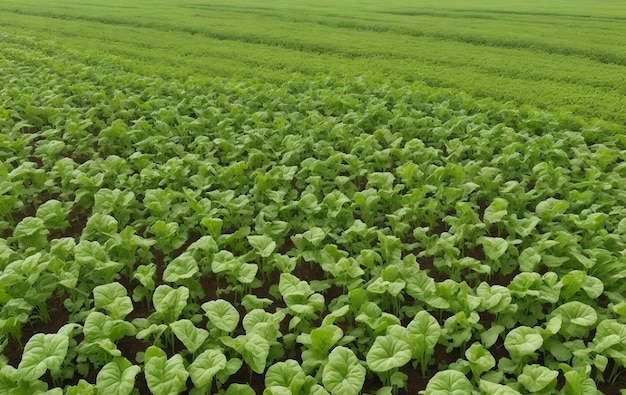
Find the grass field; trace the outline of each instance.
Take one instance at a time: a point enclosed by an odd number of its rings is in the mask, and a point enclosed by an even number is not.
[[[626,395],[626,223],[625,4],[620,2],[346,2],[248,2],[118,1],[106,2],[5,0],[0,3],[0,395],[145,395],[361,395]]]
[[[0,3],[0,22],[5,30],[53,41],[67,49],[95,56],[106,54],[120,57],[133,70],[148,75],[157,74],[167,78],[235,76],[280,82],[289,78],[294,73],[308,75],[331,73],[343,75],[365,75],[384,81],[422,81],[431,86],[464,91],[474,96],[531,105],[555,112],[565,111],[580,116],[626,123],[626,5],[619,1],[506,2],[502,1],[386,2],[289,2],[275,1],[262,3],[237,0],[226,3],[173,1],[96,2],[68,1],[7,1]]]

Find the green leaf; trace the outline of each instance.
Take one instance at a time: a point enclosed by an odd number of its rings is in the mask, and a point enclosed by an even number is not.
[[[178,317],[187,304],[187,302],[189,295],[189,291],[186,287],[182,286],[176,289],[164,284],[157,287],[153,295],[153,302],[156,312],[164,318],[166,322],[174,322]]]
[[[185,390],[188,373],[184,366],[183,359],[180,354],[176,354],[172,358],[168,359],[164,351],[154,346],[149,346],[145,353],[145,365],[144,365],[146,381],[149,389],[155,395],[175,395]]]
[[[370,369],[375,372],[380,373],[401,367],[410,361],[412,354],[410,347],[403,341],[391,336],[387,335],[385,336],[378,336],[366,356],[366,361]]]
[[[514,221],[514,229],[517,234],[523,238],[528,237],[530,234],[536,227],[541,220],[541,219],[535,216],[531,216],[528,218],[524,218]]]
[[[117,319],[124,319],[133,309],[133,305],[131,299],[127,295],[127,291],[125,287],[119,283],[115,282],[95,287],[93,291],[94,297],[94,303],[96,307],[107,311],[112,318]]]
[[[473,392],[474,388],[470,382],[464,374],[458,371],[452,370],[445,370],[437,373],[430,379],[423,394],[426,395],[467,395]]]
[[[270,349],[270,345],[267,339],[263,336],[255,332],[238,336],[234,339],[223,335],[220,340],[225,346],[232,348],[241,354],[243,358],[253,371],[259,374],[263,373],[265,369]]]
[[[251,235],[247,237],[248,241],[255,251],[255,253],[262,257],[269,257],[275,250],[277,246],[276,242],[270,237],[263,235]]]
[[[131,364],[125,357],[116,357],[113,361],[106,364],[99,372],[96,379],[96,386],[99,392],[123,395],[127,395],[131,393],[135,386],[135,376],[141,371],[141,367]]]
[[[303,344],[308,348],[317,353],[327,353],[343,336],[343,331],[338,327],[334,325],[327,325],[311,330],[310,334],[302,334],[298,336],[297,341]]]
[[[547,222],[551,221],[555,217],[560,214],[566,212],[569,207],[569,202],[552,198],[548,198],[548,199],[537,204],[535,211],[537,215]]]
[[[198,355],[188,369],[192,381],[196,387],[206,387],[211,385],[214,376],[220,371],[226,367],[227,363],[226,357],[223,352],[217,349],[209,349]]]
[[[484,252],[490,259],[495,260],[499,258],[507,251],[508,247],[508,243],[505,239],[498,237],[490,237],[484,236],[479,238],[479,242],[483,245]]]
[[[245,384],[237,384],[235,383],[230,385],[224,393],[224,395],[256,395],[256,393],[252,387],[249,386],[251,385]]]
[[[489,206],[485,209],[484,214],[484,220],[488,223],[496,223],[501,221],[507,214],[508,201],[504,199],[500,198],[495,198]]]
[[[220,299],[218,300],[210,301],[205,303],[201,306],[209,320],[209,324],[214,326],[223,331],[229,333],[235,330],[239,322],[240,316],[235,307],[230,302]]]
[[[489,349],[493,344],[495,344],[498,339],[500,335],[505,329],[505,327],[501,325],[494,325],[487,330],[482,332],[480,336],[482,344]]]
[[[435,318],[429,313],[421,309],[407,326],[407,331],[416,337],[410,337],[411,341],[409,344],[415,357],[418,358],[422,355],[426,356],[431,355],[441,335],[442,331],[441,327]]]
[[[481,379],[479,383],[479,388],[482,394],[489,395],[522,395],[521,393],[508,386],[495,383],[484,380]]]
[[[505,347],[513,359],[520,359],[525,356],[531,355],[543,345],[543,338],[536,329],[524,326],[520,326],[510,331],[506,336],[504,343]]]
[[[277,386],[289,388],[289,393],[294,394],[300,393],[300,389],[304,383],[306,376],[302,368],[297,361],[290,359],[283,362],[279,362],[269,367],[265,375],[265,385],[267,388]]]
[[[495,359],[488,350],[487,350],[479,343],[473,343],[471,347],[466,350],[465,355],[470,364],[470,368],[474,374],[474,379],[478,380],[483,373],[488,371],[497,365]]]
[[[33,381],[37,380],[48,370],[53,372],[60,369],[67,353],[69,342],[68,336],[63,334],[47,334],[37,333],[31,337],[26,345],[22,354],[22,359],[17,369],[17,378],[21,381]]]
[[[92,395],[96,394],[96,386],[89,383],[83,379],[79,379],[78,384],[76,385],[67,386],[65,390],[66,395]],[[1,387],[0,385],[0,389],[2,389]]]
[[[209,336],[209,332],[201,328],[196,328],[193,323],[193,322],[187,319],[183,319],[169,324],[170,327],[176,336],[184,345],[187,349],[193,353],[200,348],[205,341]]]
[[[518,377],[518,381],[531,393],[536,393],[540,391],[549,395],[556,385],[556,380],[558,376],[558,371],[554,371],[541,365],[534,364],[530,365],[524,366],[522,374]]]
[[[599,353],[603,353],[608,349],[619,345],[619,348],[626,349],[626,325],[619,322],[613,319],[605,319],[600,322],[596,328],[596,332],[594,338],[593,337],[594,351]]]
[[[328,363],[324,366],[322,376],[322,381],[325,387],[331,394],[350,395],[358,395],[362,388],[365,380],[366,370],[360,363],[353,351],[343,346],[340,346],[333,349],[328,358]]]
[[[170,262],[165,269],[162,276],[164,281],[175,283],[194,277],[199,271],[198,265],[191,253],[185,252]]]
[[[597,322],[598,316],[596,312],[592,307],[577,301],[573,301],[564,304],[554,309],[550,316],[560,315],[562,319],[562,324],[561,329],[559,332],[568,338],[569,337],[584,337],[594,325]]]
[[[520,271],[525,272],[534,272],[538,266],[541,261],[542,257],[537,248],[533,247],[528,247],[521,252],[518,259]]]
[[[308,241],[314,246],[319,246],[323,240],[326,236],[326,234],[323,229],[322,229],[318,227],[311,227],[311,228],[302,234],[303,238]]]

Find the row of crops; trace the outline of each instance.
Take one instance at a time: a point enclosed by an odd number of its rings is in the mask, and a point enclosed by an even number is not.
[[[405,394],[590,394],[623,390],[626,355],[626,137],[602,122],[588,125],[572,118],[557,118],[530,109],[492,104],[421,87],[376,86],[364,79],[295,79],[280,86],[243,81],[215,80],[212,84],[161,80],[133,75],[111,65],[65,53],[39,51],[25,39],[0,49],[0,392],[12,394],[178,394]]]

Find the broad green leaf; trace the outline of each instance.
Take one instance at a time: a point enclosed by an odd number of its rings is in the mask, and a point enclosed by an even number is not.
[[[507,349],[513,359],[517,359],[518,360],[527,355],[531,355],[543,345],[543,339],[536,329],[524,326],[520,326],[510,331],[506,336],[504,343],[505,348]]]
[[[481,379],[479,383],[479,389],[483,395],[522,395],[521,393],[508,386],[495,383]]]
[[[437,373],[430,379],[423,394],[426,395],[465,395],[473,393],[474,388],[470,382],[464,374],[458,371],[452,370],[445,370]]]
[[[96,386],[87,382],[83,379],[79,379],[78,384],[76,385],[67,386],[65,389],[65,395],[92,395],[96,394]],[[1,384],[0,385],[0,389],[2,389]]]
[[[604,286],[603,281],[595,277],[587,275],[584,280],[582,286],[583,289],[591,299],[597,299],[604,291]]]
[[[508,243],[505,239],[498,237],[490,237],[484,236],[479,238],[479,242],[483,245],[484,252],[490,259],[495,260],[499,258],[507,251],[508,247]]]
[[[214,255],[213,260],[211,264],[211,269],[214,273],[233,272],[243,263],[237,258],[229,251],[221,250]]]
[[[256,393],[252,387],[249,386],[251,385],[245,384],[237,384],[235,383],[230,385],[224,393],[224,395],[256,395]]]
[[[269,257],[275,250],[277,246],[276,242],[270,237],[263,235],[251,235],[247,237],[248,241],[255,251],[255,253],[262,257]]]
[[[198,265],[191,253],[185,252],[171,261],[164,270],[162,277],[164,281],[175,283],[194,277],[199,271]]]
[[[270,345],[266,338],[255,333],[252,333],[246,336],[245,350],[243,354],[244,359],[253,371],[259,374],[263,373],[265,369],[270,348]]]
[[[317,246],[321,244],[322,240],[326,237],[326,234],[323,229],[322,229],[318,227],[313,227],[303,233],[303,238],[311,243],[313,246]]]
[[[326,325],[312,330],[308,335],[304,334],[298,337],[297,341],[302,343],[310,349],[318,352],[327,353],[343,336],[343,331],[338,327],[334,325]]]
[[[496,223],[501,221],[507,214],[508,201],[504,199],[500,198],[495,198],[489,206],[485,209],[484,214],[484,220],[488,223]]]
[[[330,394],[325,388],[318,384],[314,384],[311,388],[309,392],[309,395],[330,395]]]
[[[390,335],[376,337],[374,343],[366,355],[366,361],[370,369],[375,372],[380,373],[401,367],[410,361],[412,354],[410,347],[403,341],[391,336]]]
[[[249,284],[253,282],[258,271],[258,266],[255,264],[245,263],[244,261],[234,272],[235,276],[239,282],[245,284]]]
[[[524,218],[514,221],[514,229],[517,234],[523,238],[528,237],[531,233],[536,227],[541,220],[541,219],[535,216],[531,216],[528,218]]]
[[[556,385],[556,380],[558,376],[559,372],[540,365],[534,364],[530,365],[524,366],[522,374],[518,376],[518,380],[529,392],[534,393],[541,391],[543,393],[552,393],[552,391]]]
[[[170,327],[176,336],[184,345],[187,349],[193,353],[200,348],[205,341],[209,336],[209,332],[201,328],[196,328],[191,320],[183,319],[169,324]]]
[[[116,357],[113,361],[106,364],[99,372],[96,379],[96,386],[99,392],[123,395],[127,395],[131,393],[135,386],[135,376],[141,371],[141,367],[131,364],[125,357]]]
[[[616,348],[626,349],[626,324],[623,324],[613,319],[607,319],[601,321],[596,328],[596,332],[592,342],[595,346],[595,351],[601,353],[610,348],[617,346]]]
[[[520,271],[525,272],[534,272],[538,266],[541,261],[541,255],[535,247],[528,247],[521,252],[518,259]]]
[[[136,271],[132,276],[139,281],[141,285],[149,290],[153,290],[155,286],[156,266],[154,263],[151,263],[147,265],[141,265],[137,267]]]
[[[340,346],[333,349],[328,358],[328,363],[324,366],[322,376],[322,381],[325,387],[331,394],[348,395],[355,395],[359,394],[363,386],[365,380],[366,370],[360,363],[353,351],[343,346]]]
[[[216,253],[219,249],[218,245],[211,235],[205,235],[190,245],[187,249],[189,251],[199,250],[203,251],[207,253]]]
[[[147,385],[153,395],[175,395],[180,393],[186,389],[186,381],[189,375],[184,366],[183,359],[180,354],[176,354],[172,358],[168,359],[164,351],[154,346],[149,346],[144,355],[145,361],[144,368]]]
[[[430,355],[438,342],[442,332],[441,327],[435,318],[429,313],[426,311],[420,310],[406,328],[411,334],[415,336],[409,344],[412,350],[414,357],[419,358],[420,355]]]
[[[209,324],[214,326],[223,331],[229,333],[235,330],[239,322],[240,316],[235,307],[226,300],[219,299],[219,300],[210,301],[205,303],[201,306],[209,320]]]
[[[178,317],[187,304],[187,302],[189,295],[189,291],[186,287],[182,286],[176,289],[164,284],[157,287],[153,295],[153,302],[156,312],[162,316],[163,316],[166,322],[174,322]]]
[[[47,370],[54,371],[60,369],[67,352],[69,343],[69,339],[67,335],[61,334],[47,334],[37,333],[29,339],[22,354],[22,359],[17,368],[17,376],[18,380],[27,381],[34,381],[40,378]]]
[[[562,324],[560,332],[568,338],[571,337],[584,337],[597,321],[598,317],[597,313],[592,307],[577,301],[573,301],[564,304],[554,309],[550,316],[560,315],[562,319]]]
[[[196,357],[192,364],[187,368],[193,383],[197,387],[205,387],[210,386],[215,375],[220,371],[226,367],[227,363],[226,357],[223,352],[217,349],[208,349]]]
[[[510,291],[505,287],[498,285],[490,286],[487,282],[482,282],[476,289],[476,294],[480,299],[480,310],[478,311],[486,310],[492,313],[499,313],[505,310],[511,305],[512,298]]]
[[[243,358],[253,371],[259,374],[263,373],[265,369],[270,349],[270,344],[267,339],[263,336],[254,332],[242,335],[233,338],[226,336],[219,337],[221,342],[228,347],[232,348],[241,354]]]
[[[272,386],[270,387],[266,386],[262,394],[263,395],[293,395],[293,393],[288,387],[278,386]]]
[[[502,332],[503,334],[505,327],[501,325],[494,325],[487,330],[483,331],[480,335],[481,341],[484,347],[490,348],[494,344],[495,344],[499,337]]]
[[[306,376],[302,368],[297,361],[290,359],[283,362],[278,362],[269,367],[265,375],[265,386],[270,387],[279,386],[288,388],[290,393],[295,394],[299,393],[301,388],[305,381]]]
[[[496,366],[496,362],[495,359],[488,350],[483,347],[480,343],[474,343],[466,350],[465,355],[470,364],[470,367],[475,376],[475,380],[479,379],[482,374]]]
[[[564,373],[565,383],[563,390],[563,394],[566,395],[593,394],[597,394],[597,388],[594,380],[589,377],[591,372],[591,366],[586,365],[586,368],[578,370],[569,370]]]
[[[252,294],[247,295],[243,296],[241,303],[248,312],[257,309],[264,309],[273,303],[272,299],[266,298],[260,298]],[[239,319],[239,316],[236,318]]]
[[[117,319],[124,319],[133,309],[132,301],[127,295],[127,291],[125,287],[117,282],[106,284],[95,287],[93,291],[94,297],[94,303],[96,307],[107,311],[112,318]]]
[[[313,293],[311,289],[309,284],[305,281],[301,280],[295,276],[289,273],[281,273],[279,283],[279,291],[283,297],[293,295],[301,295],[307,297]]]
[[[535,211],[537,215],[546,221],[551,221],[554,217],[567,211],[569,207],[569,202],[552,198],[548,198],[548,199],[537,204]]]
[[[113,217],[109,215],[100,213],[94,213],[88,220],[80,240],[90,238],[101,241],[98,237],[99,236],[111,237],[118,232],[118,221]]]

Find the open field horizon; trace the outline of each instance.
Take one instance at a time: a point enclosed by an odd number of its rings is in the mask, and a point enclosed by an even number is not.
[[[375,80],[400,84],[417,80],[436,88],[441,87],[465,92],[475,97],[535,106],[553,112],[569,112],[587,119],[598,118],[626,125],[626,4],[618,1],[505,2],[501,1],[387,2],[292,2],[275,1],[260,3],[238,0],[225,4],[213,1],[193,2],[180,0],[91,3],[79,1],[9,1],[0,3],[0,23],[4,29],[54,42],[69,50],[91,56],[113,55],[140,74],[182,78],[209,76],[251,78],[279,82],[289,79],[292,74],[313,75],[319,74],[364,75]]]

